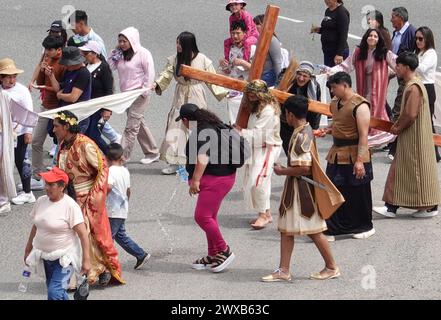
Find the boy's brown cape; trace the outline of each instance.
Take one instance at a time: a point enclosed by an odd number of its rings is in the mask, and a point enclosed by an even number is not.
[[[325,186],[326,190],[318,187],[314,187],[315,200],[317,205],[320,216],[325,220],[330,218],[335,212],[345,201],[344,197],[330,180],[326,174],[323,170],[320,165],[319,159],[316,147],[314,142],[313,148],[311,148],[312,162],[312,172],[313,180]]]

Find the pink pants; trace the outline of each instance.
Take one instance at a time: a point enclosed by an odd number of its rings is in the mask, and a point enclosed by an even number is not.
[[[231,190],[235,182],[235,174],[227,176],[220,176],[204,175],[201,180],[200,185],[200,190],[195,211],[195,220],[200,227],[205,231],[208,244],[208,256],[214,256],[219,252],[227,250],[227,245],[223,238],[218,225],[217,217],[219,209],[224,198]]]
[[[253,36],[248,36],[244,41],[244,47],[243,60],[248,61],[250,61],[251,51],[251,46],[257,44],[257,38]],[[230,49],[233,44],[233,39],[229,38],[224,41],[224,55],[225,59],[229,61],[230,57],[229,58],[230,53]]]

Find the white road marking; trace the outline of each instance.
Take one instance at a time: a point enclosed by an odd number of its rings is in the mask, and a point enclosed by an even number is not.
[[[282,16],[279,16],[280,19],[290,21],[296,23],[302,23],[305,21],[290,18]]]

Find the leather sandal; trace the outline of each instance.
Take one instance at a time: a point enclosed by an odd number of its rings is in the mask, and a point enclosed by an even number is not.
[[[265,213],[266,214],[259,214],[259,217],[260,217],[264,218],[268,220],[268,223],[273,223],[273,218],[271,214],[269,214],[269,215]],[[258,218],[255,218],[251,220],[250,219],[249,224],[253,225],[254,224],[255,224],[258,219]]]
[[[270,221],[266,218],[261,216],[259,216],[254,224],[251,224],[251,227],[256,230],[260,230],[264,228],[269,222]]]

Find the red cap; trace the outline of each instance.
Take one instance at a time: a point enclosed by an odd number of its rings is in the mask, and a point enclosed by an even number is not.
[[[64,171],[57,167],[53,167],[50,171],[38,174],[44,179],[45,182],[49,183],[53,183],[57,182],[62,181],[66,184],[68,184],[69,180],[68,176]]]

